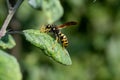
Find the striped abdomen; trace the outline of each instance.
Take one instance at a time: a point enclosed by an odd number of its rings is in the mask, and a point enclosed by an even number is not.
[[[67,47],[68,45],[68,40],[66,36],[67,35],[65,35],[60,32],[58,34],[60,39],[63,46],[63,47]]]

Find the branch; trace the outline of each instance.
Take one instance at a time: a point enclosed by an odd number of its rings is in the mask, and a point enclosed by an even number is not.
[[[9,1],[7,0],[7,4],[8,6],[9,12],[4,22],[0,31],[0,40],[2,36],[3,37],[6,33],[6,30],[8,26],[8,25],[10,22],[12,18],[16,11],[19,7],[23,1],[24,0],[18,0],[13,8],[12,6],[11,8]]]

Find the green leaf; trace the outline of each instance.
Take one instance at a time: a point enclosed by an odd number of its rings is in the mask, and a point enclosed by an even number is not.
[[[12,36],[7,34],[5,36],[0,39],[0,47],[4,48],[2,49],[8,49],[6,48],[10,49],[13,48],[16,44]]]
[[[30,29],[32,30],[25,30],[23,31],[25,35],[26,39],[34,45],[44,50],[46,55],[50,56],[51,57],[56,61],[63,64],[67,65],[71,65],[72,63],[71,59],[70,58],[69,54],[66,49],[61,46],[62,45],[57,42],[54,41],[56,40],[52,38],[52,37],[45,33],[42,33],[38,30],[34,30]]]
[[[16,59],[12,56],[6,53],[1,50],[0,51],[0,80],[22,80],[22,75],[21,74],[19,65]]]
[[[60,18],[63,14],[63,9],[61,5],[59,0],[29,0],[29,4],[34,8],[38,9],[42,9],[43,10],[43,14],[46,15],[47,18],[45,19],[48,20],[48,23],[54,23],[52,22],[59,20],[57,19],[61,19]]]
[[[43,9],[45,14],[46,14],[48,22],[49,23],[53,23],[53,22],[58,20],[63,14],[63,9],[61,5],[59,0],[44,0],[42,5],[42,9]]]

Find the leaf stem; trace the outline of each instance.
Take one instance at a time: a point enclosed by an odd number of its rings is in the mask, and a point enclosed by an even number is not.
[[[25,34],[21,31],[11,31],[9,32],[6,33],[13,34]]]
[[[6,30],[8,26],[8,25],[10,22],[12,18],[16,11],[19,7],[23,1],[24,0],[18,0],[14,7],[12,9],[11,7],[10,5],[9,7],[10,3],[9,4],[7,0],[7,2],[9,9],[8,15],[7,16],[4,22],[0,31],[0,40],[2,36],[3,37],[6,33]]]

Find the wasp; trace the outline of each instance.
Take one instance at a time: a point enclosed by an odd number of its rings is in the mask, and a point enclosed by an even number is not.
[[[62,28],[65,28],[72,25],[76,25],[78,23],[76,22],[70,21],[72,22],[67,22],[63,24],[58,26],[54,24],[49,24],[41,26],[40,31],[43,32],[48,33],[46,32],[51,32],[55,35],[57,43],[59,41],[61,41],[63,47],[67,47],[68,45],[68,40],[65,34],[64,35],[61,31]]]

